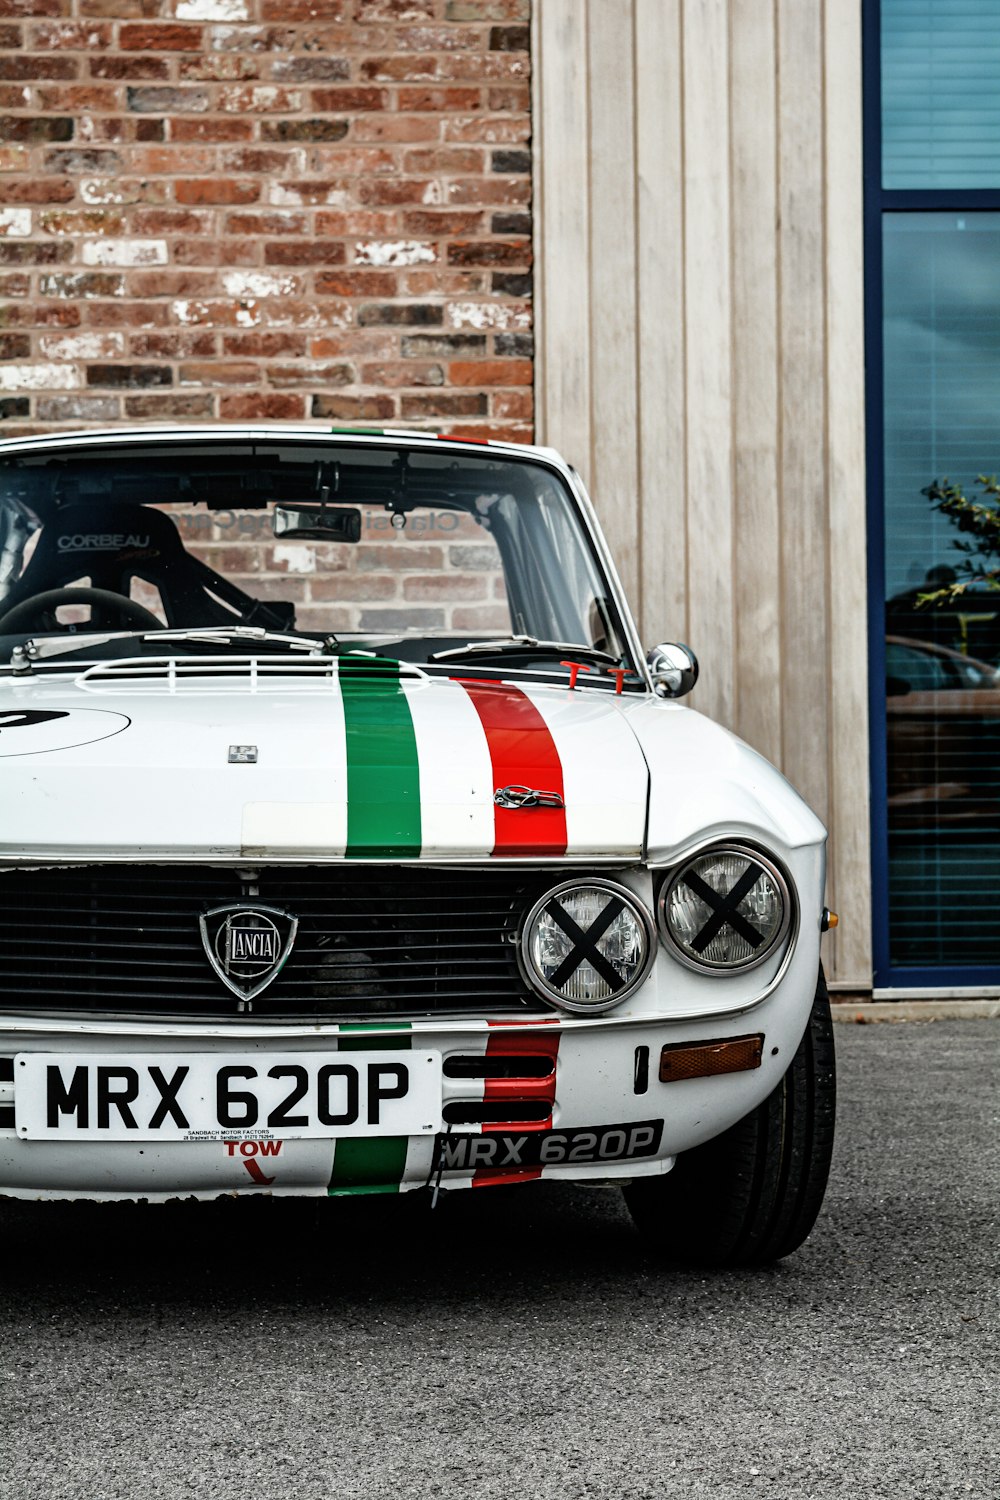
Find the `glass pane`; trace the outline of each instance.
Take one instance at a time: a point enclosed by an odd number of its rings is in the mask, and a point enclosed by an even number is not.
[[[890,189],[1000,188],[1000,12],[998,0],[881,0],[881,35],[883,186]]]
[[[886,685],[891,956],[894,966],[1000,965],[1000,928],[996,910],[1000,871],[1000,595],[972,581],[961,598],[922,603],[920,597],[961,579],[965,562],[978,572],[984,562],[955,545],[971,537],[934,509],[923,488],[945,478],[962,485],[970,498],[981,498],[977,475],[1000,472],[1000,214],[889,214],[884,220],[885,491]]]

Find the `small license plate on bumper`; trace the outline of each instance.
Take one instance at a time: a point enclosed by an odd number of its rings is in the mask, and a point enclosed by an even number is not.
[[[441,1129],[442,1069],[439,1052],[352,1051],[348,1053],[288,1053],[249,1058],[246,1054],[18,1054],[15,1059],[15,1124],[18,1135],[25,1140],[138,1141],[326,1138],[433,1135]]]

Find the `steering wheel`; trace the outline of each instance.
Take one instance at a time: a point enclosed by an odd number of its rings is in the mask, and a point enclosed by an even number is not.
[[[20,602],[0,617],[0,634],[15,633],[40,622],[40,628],[47,630],[67,629],[55,618],[55,611],[59,606],[89,604],[99,609],[115,612],[122,621],[156,630],[163,629],[162,622],[150,611],[136,601],[108,590],[86,586],[56,588],[40,593]]]

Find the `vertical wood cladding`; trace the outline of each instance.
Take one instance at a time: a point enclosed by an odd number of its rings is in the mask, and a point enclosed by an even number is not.
[[[0,434],[147,420],[322,420],[397,425],[530,440],[532,431],[531,189],[528,0],[0,0]]]
[[[871,983],[865,576],[864,372],[862,322],[861,75],[860,6],[839,0],[535,0],[534,43],[538,281],[538,437],[561,448],[590,485],[648,641],[687,639],[701,658],[702,676],[692,700],[780,765],[831,828],[829,898],[842,924],[824,943],[828,972],[847,988]]]

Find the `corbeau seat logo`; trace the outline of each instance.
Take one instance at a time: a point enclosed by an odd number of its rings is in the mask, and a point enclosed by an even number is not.
[[[214,970],[231,991],[244,1000],[252,999],[270,985],[282,969],[292,949],[299,921],[286,912],[267,906],[230,903],[202,914],[199,919],[202,940],[206,955]]]

